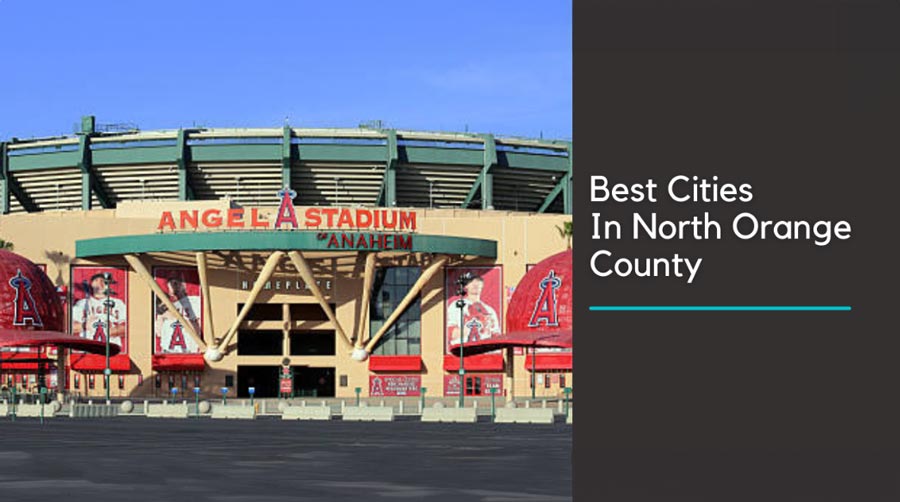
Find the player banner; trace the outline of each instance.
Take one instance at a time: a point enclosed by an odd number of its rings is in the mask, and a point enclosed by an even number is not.
[[[153,272],[155,282],[166,292],[178,311],[192,326],[195,332],[202,338],[203,318],[203,305],[198,271],[194,268],[182,267],[154,267]],[[160,298],[154,295],[154,354],[178,354],[199,353],[198,343],[191,337],[178,320],[168,309]]]
[[[72,271],[72,305],[71,314],[72,334],[104,343],[108,334],[110,343],[121,346],[121,354],[128,354],[128,336],[127,332],[128,298],[127,271],[123,268],[84,266],[73,266]],[[110,308],[105,305],[108,299]]]
[[[464,329],[466,343],[487,339],[501,334],[503,330],[502,273],[502,266],[484,266],[482,267],[450,267],[446,268],[445,293],[446,302],[445,307],[446,330],[445,335],[446,344],[445,348],[448,355],[451,346],[460,345],[460,327]],[[468,273],[463,287],[465,292],[462,298],[465,303],[462,314],[462,324],[460,318],[460,308],[455,304],[460,297],[457,293],[459,288],[458,279]]]
[[[411,396],[419,396],[421,387],[421,375],[372,375],[370,378],[370,389],[369,396],[374,397]]]

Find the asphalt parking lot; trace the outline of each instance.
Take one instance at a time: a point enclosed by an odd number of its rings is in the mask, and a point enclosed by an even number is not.
[[[88,500],[97,501],[212,501],[233,502],[430,500],[499,502],[514,501],[567,501],[572,499],[571,425],[425,424],[413,420],[388,423],[286,422],[270,418],[253,421],[168,420],[125,417],[113,419],[52,419],[42,426],[35,419],[0,419],[0,501]]]

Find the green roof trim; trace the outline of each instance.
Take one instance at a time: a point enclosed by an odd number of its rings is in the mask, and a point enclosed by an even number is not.
[[[337,230],[309,230],[198,232],[184,232],[118,236],[76,240],[76,258],[90,258],[104,256],[160,252],[204,251],[288,251],[292,250],[307,251],[369,251],[367,248],[328,247],[329,240],[319,235],[335,233],[340,236],[345,234],[355,241],[364,236],[367,241],[369,235],[400,235],[412,238],[411,249],[397,249],[408,252],[474,256],[495,259],[497,255],[497,242],[492,240],[416,233],[355,232],[344,232]],[[380,251],[389,249],[375,249]]]

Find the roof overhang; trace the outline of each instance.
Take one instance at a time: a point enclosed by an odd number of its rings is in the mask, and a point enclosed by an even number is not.
[[[20,330],[6,329],[0,331],[0,347],[29,347],[52,346],[62,347],[96,353],[104,353],[106,345],[102,342],[87,339],[54,331]],[[120,349],[118,345],[111,343],[110,348],[111,355],[119,354]]]
[[[275,231],[184,232],[118,236],[76,240],[76,258],[90,258],[117,255],[162,252],[207,251],[266,251],[289,250],[326,252],[331,251],[356,251],[360,252],[385,251],[470,256],[495,259],[497,255],[497,243],[493,240],[413,233],[355,232],[310,230],[285,230]],[[345,237],[353,242],[373,243],[373,238],[377,242],[379,236],[386,236],[387,241],[397,236],[410,237],[409,246],[397,249],[365,246],[343,247]],[[336,247],[330,238],[330,234],[338,234],[341,246]]]
[[[573,348],[572,329],[565,330],[535,330],[511,332],[474,342],[467,342],[464,346],[464,354],[479,354],[509,347],[561,348]],[[459,355],[460,345],[451,345],[450,350],[453,354]]]

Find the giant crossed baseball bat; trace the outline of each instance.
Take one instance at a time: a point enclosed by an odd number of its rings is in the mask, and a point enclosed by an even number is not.
[[[424,287],[429,280],[439,271],[448,260],[448,257],[444,256],[435,261],[428,267],[414,284],[410,290],[397,307],[388,318],[379,330],[368,342],[365,347],[366,353],[371,353],[376,344],[385,333],[391,328],[393,324],[402,314]]]
[[[198,268],[198,276],[200,281],[203,303],[203,323],[206,328],[206,333],[215,333],[213,321],[211,299],[208,277],[208,273],[207,261],[205,252],[196,252],[196,257]]]
[[[125,254],[124,257],[131,267],[137,272],[138,276],[148,284],[151,289],[162,302],[173,316],[181,323],[184,330],[195,340],[199,347],[205,348],[206,345],[196,332],[193,326],[177,309],[169,297],[162,289],[153,278],[149,271],[140,259],[140,258],[132,254]]]
[[[226,334],[216,348],[223,350],[227,347],[232,337],[236,334],[241,323],[255,303],[257,297],[273,273],[284,253],[281,251],[274,251],[269,257],[250,291],[243,307],[234,321]]]
[[[331,322],[339,336],[343,339],[352,347],[353,343],[346,334],[320,289],[316,283],[312,272],[307,262],[300,252],[296,251],[289,251],[288,256],[300,274],[302,278],[321,306],[329,320]]]
[[[356,348],[360,349],[364,349],[364,343],[369,336],[369,304],[371,296],[371,291],[374,280],[374,272],[377,255],[375,252],[367,253],[364,271],[364,280],[359,321],[357,329]]]

